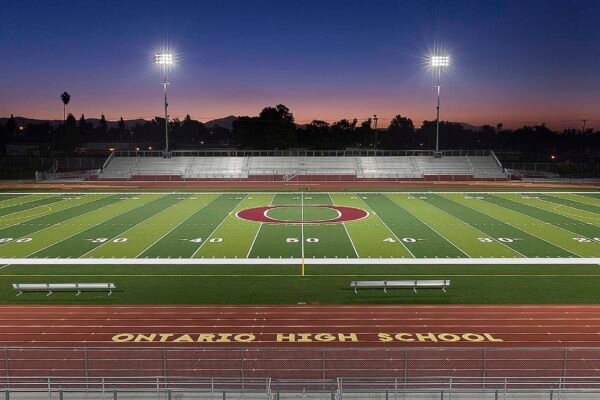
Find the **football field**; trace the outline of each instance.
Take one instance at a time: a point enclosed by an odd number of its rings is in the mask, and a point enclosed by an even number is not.
[[[135,263],[158,260],[162,263],[296,263],[303,258],[306,262],[341,263],[349,262],[382,263],[391,258],[393,262],[414,263],[425,258],[428,263],[465,262],[475,259],[516,259],[526,264],[528,259],[540,259],[586,259],[600,257],[600,193],[562,192],[527,193],[503,192],[333,193],[143,193],[17,193],[0,195],[0,258],[23,263],[52,263],[53,259],[78,259],[82,262],[137,259]]]

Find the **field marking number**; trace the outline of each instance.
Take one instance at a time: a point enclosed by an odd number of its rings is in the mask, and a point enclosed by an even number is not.
[[[600,237],[589,238],[583,237],[575,237],[574,240],[580,243],[592,243],[597,242],[595,243],[600,243]]]
[[[300,241],[300,239],[296,238],[287,238],[286,241],[286,243],[299,243]],[[318,243],[320,240],[317,238],[307,238],[304,240],[308,243]]]
[[[30,238],[26,238],[16,239],[16,240],[13,238],[0,238],[0,244],[2,244],[12,242],[14,241],[16,243],[27,243],[32,241],[34,239]]]
[[[215,237],[208,240],[209,243],[220,243],[224,241],[224,239]],[[202,238],[197,238],[195,239],[189,239],[190,242],[195,243],[202,243],[204,239]]]

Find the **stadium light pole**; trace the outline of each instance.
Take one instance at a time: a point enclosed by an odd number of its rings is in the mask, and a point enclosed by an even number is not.
[[[155,55],[155,64],[159,65],[162,69],[163,73],[164,102],[165,122],[165,149],[164,158],[168,157],[169,149],[168,121],[168,107],[167,94],[168,76],[168,72],[170,68],[173,63],[173,55],[170,53],[160,53]]]
[[[436,108],[436,142],[435,157],[440,157],[439,148],[439,134],[440,112],[441,73],[443,69],[449,66],[449,55],[432,55],[430,58],[430,66],[433,70],[436,76],[437,103]]]

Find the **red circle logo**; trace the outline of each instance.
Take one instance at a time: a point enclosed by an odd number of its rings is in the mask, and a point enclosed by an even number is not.
[[[358,220],[365,218],[370,214],[366,211],[355,207],[337,206],[324,205],[308,206],[304,206],[304,208],[317,208],[333,210],[337,213],[337,216],[329,219],[305,220],[290,220],[275,218],[268,215],[269,211],[278,209],[289,208],[301,208],[302,206],[293,205],[295,206],[268,206],[251,208],[239,211],[236,215],[238,218],[250,221],[265,223],[290,224],[324,224],[346,222]]]

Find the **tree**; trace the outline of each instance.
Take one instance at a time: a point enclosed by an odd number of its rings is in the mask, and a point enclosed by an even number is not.
[[[421,141],[419,139],[415,134],[415,128],[413,122],[410,118],[404,117],[398,114],[391,121],[387,129],[387,133],[382,140],[384,147],[397,149],[420,148]]]
[[[75,118],[72,114],[69,114],[65,120],[64,129],[57,135],[60,135],[56,138],[55,143],[56,149],[64,153],[70,154],[78,147],[81,141],[79,128],[77,126],[77,122]]]
[[[99,129],[102,134],[106,133],[108,129],[108,125],[104,114],[101,114],[101,116],[99,122]]]
[[[61,100],[63,104],[63,125],[66,121],[66,106],[69,104],[71,97],[69,93],[65,91],[60,96]]]

